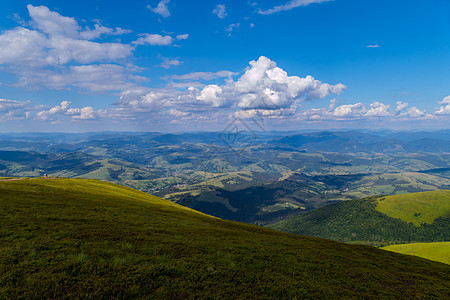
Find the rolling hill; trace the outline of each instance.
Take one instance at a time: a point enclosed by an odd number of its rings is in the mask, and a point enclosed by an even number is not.
[[[439,190],[441,191],[426,192],[407,194],[402,194],[378,198],[377,203],[376,210],[385,214],[391,217],[400,219],[406,222],[410,222],[419,227],[423,223],[432,224],[438,217],[450,218],[450,190]]]
[[[72,179],[25,179],[12,181],[0,181],[0,298],[254,298],[447,298],[450,294],[450,267],[444,264],[361,245],[350,245],[322,239],[294,235],[252,225],[215,218],[133,189],[96,180]]]
[[[450,200],[449,202],[450,190],[435,191],[382,197],[372,197],[356,200],[345,201],[328,205],[268,226],[272,228],[288,232],[348,242],[352,241],[359,242],[385,243],[412,242],[433,242],[450,241]]]

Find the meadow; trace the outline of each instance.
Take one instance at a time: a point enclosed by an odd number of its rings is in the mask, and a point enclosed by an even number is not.
[[[411,256],[380,250],[371,246],[351,245],[317,238],[294,235],[239,222],[227,221],[203,214],[151,195],[129,188],[96,180],[72,179],[25,179],[0,182],[0,298],[266,298],[448,298],[450,289],[450,266]]]

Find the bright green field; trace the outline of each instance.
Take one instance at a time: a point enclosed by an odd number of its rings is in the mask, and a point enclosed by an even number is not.
[[[441,242],[437,243],[424,243],[402,244],[392,245],[384,247],[382,249],[399,253],[413,255],[428,259],[445,263],[450,265],[450,242]]]
[[[222,220],[208,216],[136,190],[95,180],[71,179],[30,179],[0,182],[0,299],[73,298],[156,298],[161,299],[212,298],[216,299],[255,298],[261,299],[324,298],[334,299],[351,298],[448,298],[450,294],[450,266],[440,263],[360,245],[352,245],[280,232],[247,224]]]
[[[419,226],[423,223],[432,224],[435,219],[439,217],[450,217],[450,190],[438,190],[438,191],[414,193],[410,194],[402,194],[378,198],[376,209],[377,210],[391,217],[400,219],[407,222],[412,222],[414,225]]]

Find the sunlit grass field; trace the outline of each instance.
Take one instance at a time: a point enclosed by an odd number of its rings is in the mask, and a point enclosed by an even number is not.
[[[450,190],[438,190],[440,191],[425,192],[406,194],[402,194],[378,198],[376,209],[377,210],[391,217],[400,219],[406,222],[411,222],[417,226],[419,226],[423,223],[432,224],[435,219],[439,217],[450,217]]]
[[[162,199],[125,187],[95,180],[73,179],[28,179],[0,182],[0,298],[172,298],[400,298],[447,298],[450,293],[450,266],[411,256],[403,255],[362,245],[351,245],[315,238],[294,235],[243,223],[227,221],[205,215]]]
[[[383,249],[400,253],[405,254],[413,255],[436,261],[442,262],[450,265],[450,242],[438,242],[436,243],[421,243],[403,244],[391,245],[381,248]]]

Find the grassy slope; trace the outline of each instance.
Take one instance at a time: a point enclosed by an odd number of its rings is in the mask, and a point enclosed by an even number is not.
[[[411,222],[418,226],[422,223],[426,223],[431,224],[437,217],[450,217],[450,190],[439,190],[441,191],[425,192],[409,194],[404,194],[384,197],[377,199],[377,210],[393,218],[398,218],[407,222]]]
[[[393,218],[376,210],[377,201],[377,197],[371,197],[362,199],[345,201],[329,205],[316,209],[269,226],[272,228],[288,232],[348,242],[369,242],[374,244],[393,243],[424,242],[429,242],[450,241],[450,218],[439,217],[431,224],[425,224],[421,226],[417,226],[397,218]]]
[[[422,296],[446,299],[450,293],[450,267],[439,263],[359,245],[352,245],[283,233],[247,224],[217,219],[135,190],[94,180],[70,179],[31,179],[27,180],[0,182],[0,298],[16,298],[107,297],[129,298],[133,297],[172,298],[199,297],[229,298],[358,297],[396,297],[413,298]]]
[[[406,244],[390,245],[382,248],[383,249],[400,253],[405,254],[413,255],[436,261],[442,262],[450,265],[450,242],[441,242],[439,243],[420,243]]]

